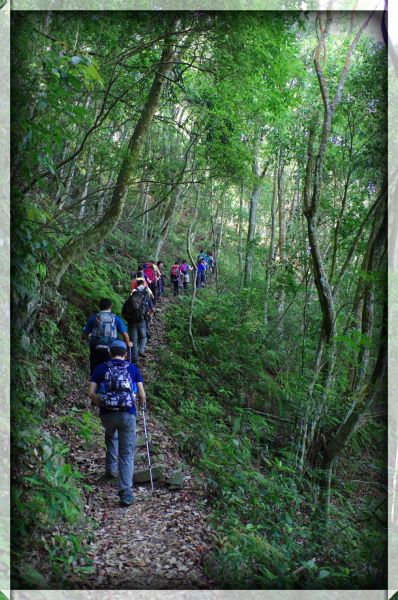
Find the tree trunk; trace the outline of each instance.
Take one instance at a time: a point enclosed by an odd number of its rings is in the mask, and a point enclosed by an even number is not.
[[[199,200],[199,193],[197,189],[195,189],[196,195],[196,200],[194,209],[194,213],[190,222],[187,234],[187,252],[190,262],[193,267],[193,274],[192,291],[190,307],[190,311],[188,321],[188,334],[191,344],[192,349],[195,356],[199,356],[199,352],[193,335],[192,322],[193,324],[193,313],[196,295],[196,281],[198,269],[196,262],[192,254],[191,247],[191,239],[193,224],[197,217],[197,212]]]
[[[267,333],[268,319],[269,296],[271,285],[271,277],[272,269],[275,258],[275,238],[277,193],[278,171],[278,162],[275,163],[274,173],[273,192],[272,196],[271,215],[270,241],[266,267],[265,288],[264,315],[264,337]]]
[[[221,206],[220,224],[219,227],[217,237],[216,250],[216,254],[217,258],[219,257],[221,250],[222,241],[224,224],[225,212],[225,190],[222,195]]]
[[[364,385],[357,393],[354,405],[354,409],[351,408],[346,418],[333,437],[327,444],[323,454],[324,458],[323,463],[323,468],[328,468],[343,449],[354,432],[362,415],[371,405],[383,390],[384,383],[387,372],[387,303],[384,302],[383,309],[382,326],[380,336],[380,344],[377,358],[369,384]]]
[[[238,224],[238,248],[239,270],[239,286],[241,290],[244,275],[243,270],[243,208],[244,186],[244,180],[242,176],[240,195],[239,215]]]
[[[79,219],[83,221],[86,207],[86,200],[88,192],[89,187],[89,183],[92,175],[92,167],[94,158],[94,154],[90,154],[88,161],[87,170],[84,183],[83,191],[81,197],[81,201],[79,213]]]
[[[259,154],[261,139],[261,133],[259,130],[254,149],[254,154],[252,168],[254,178],[254,182],[250,200],[248,230],[246,246],[245,271],[244,274],[244,287],[250,284],[252,278],[253,266],[253,255],[255,240],[258,202],[261,190],[263,177],[265,176],[266,169],[261,173],[259,162]]]
[[[281,268],[284,269],[286,258],[286,224],[285,205],[284,182],[284,160],[280,157],[278,169],[278,210],[279,232],[279,255]],[[284,337],[283,317],[285,309],[285,286],[281,285],[278,303],[278,319],[279,323],[278,328],[278,333],[280,337]]]
[[[126,193],[132,175],[135,169],[141,148],[150,128],[155,112],[158,107],[162,91],[168,76],[178,55],[173,43],[168,38],[165,43],[160,62],[156,69],[156,73],[143,110],[128,144],[128,152],[122,162],[108,211],[97,224],[84,235],[74,238],[63,247],[50,266],[49,273],[50,280],[57,288],[65,272],[73,261],[87,253],[92,248],[109,235],[117,225],[124,209]],[[179,22],[179,20],[172,25],[174,31]]]
[[[253,255],[256,225],[256,217],[259,195],[260,197],[260,185],[256,183],[253,188],[250,200],[249,220],[247,240],[246,259],[245,263],[244,284],[246,286],[250,284],[252,279],[253,265]]]

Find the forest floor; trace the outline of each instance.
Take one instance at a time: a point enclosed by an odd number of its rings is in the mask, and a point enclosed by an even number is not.
[[[105,453],[102,427],[95,438],[88,443],[76,436],[76,430],[62,421],[62,417],[55,406],[48,416],[48,431],[62,437],[70,449],[67,460],[85,476],[84,482],[90,485],[92,489],[84,491],[85,503],[81,529],[85,537],[91,538],[88,556],[93,560],[94,572],[89,574],[74,573],[69,577],[70,587],[76,589],[210,589],[216,586],[204,573],[203,562],[211,547],[213,537],[207,521],[208,510],[203,491],[189,466],[184,463],[171,434],[160,421],[151,414],[150,406],[147,412],[147,425],[151,438],[151,457],[161,453],[161,461],[164,465],[164,477],[154,482],[155,490],[153,495],[148,484],[134,484],[135,503],[127,508],[120,507],[117,491],[118,482],[106,480],[104,476]],[[157,349],[165,343],[165,325],[162,317],[170,298],[163,298],[151,328],[151,337],[145,357],[140,365],[145,381],[161,376],[157,371]],[[97,415],[97,409],[91,407],[87,395],[87,381],[77,381],[73,367],[67,363],[63,365],[70,385],[67,401],[69,405],[63,407],[63,414],[75,405]],[[181,489],[170,489],[166,484],[166,476],[176,468],[182,470],[183,482]],[[146,448],[137,448],[134,467],[139,469],[147,466]],[[51,580],[51,575],[37,554],[38,569]],[[142,416],[137,416],[137,437],[143,435]],[[63,532],[61,526],[58,531],[53,531],[52,536]]]

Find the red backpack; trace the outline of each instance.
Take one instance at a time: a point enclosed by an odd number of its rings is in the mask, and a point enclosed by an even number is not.
[[[150,282],[154,282],[156,281],[156,277],[153,267],[147,267],[144,272]]]
[[[179,272],[179,265],[173,265],[171,269],[170,273],[172,277],[177,277]]]

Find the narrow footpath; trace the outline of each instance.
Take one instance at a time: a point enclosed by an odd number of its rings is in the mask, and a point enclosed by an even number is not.
[[[94,573],[88,575],[76,574],[71,577],[71,587],[87,589],[210,589],[216,586],[204,574],[203,561],[210,550],[212,535],[206,520],[208,512],[206,500],[191,470],[179,454],[176,443],[161,421],[161,416],[154,417],[150,405],[147,414],[147,425],[151,438],[151,455],[155,470],[163,474],[155,482],[155,492],[152,496],[149,484],[134,483],[135,504],[127,508],[120,508],[117,492],[117,481],[109,481],[104,478],[104,461],[105,453],[102,428],[94,440],[88,444],[73,435],[64,424],[57,431],[71,448],[68,460],[84,474],[86,482],[93,489],[85,491],[85,520],[82,524],[82,531],[91,518],[97,523],[89,554],[95,569]],[[163,299],[151,328],[152,336],[147,348],[146,356],[140,365],[145,381],[162,374],[157,371],[157,349],[165,343],[165,327],[162,316],[171,299]],[[87,382],[76,382],[75,387],[69,396],[70,408],[77,405],[96,414],[96,409],[91,407],[87,395]],[[147,457],[144,442],[142,418],[140,413],[137,418],[137,439],[139,446],[136,450],[135,469],[139,471],[147,468]],[[177,473],[176,485],[170,485],[170,476]],[[69,380],[73,386],[73,373],[70,367]],[[56,423],[58,415],[54,414],[50,420]]]

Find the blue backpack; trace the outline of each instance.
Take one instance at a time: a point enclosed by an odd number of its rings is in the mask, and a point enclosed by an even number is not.
[[[121,409],[130,408],[134,406],[137,393],[137,385],[133,381],[129,371],[130,362],[124,361],[116,362],[109,361],[105,363],[108,368],[104,378],[104,382],[101,386],[100,394],[102,395],[101,405],[104,409],[117,411]]]

